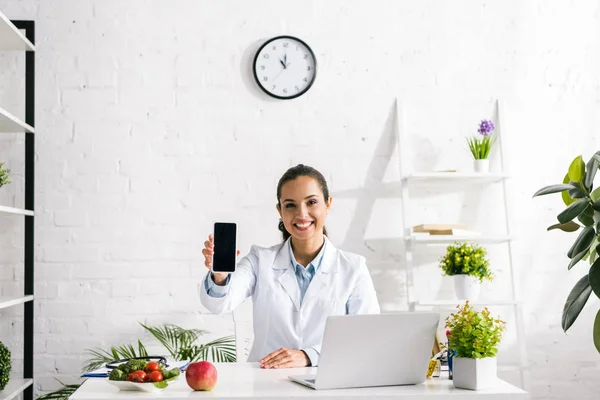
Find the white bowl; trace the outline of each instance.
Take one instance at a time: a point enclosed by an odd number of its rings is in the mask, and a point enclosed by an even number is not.
[[[153,392],[157,392],[167,389],[165,388],[159,388],[154,385],[153,382],[140,382],[122,381],[110,380],[106,377],[106,381],[116,387],[123,391],[139,391],[152,393]],[[167,381],[168,385],[171,385],[174,381],[178,380],[180,375],[174,378]]]

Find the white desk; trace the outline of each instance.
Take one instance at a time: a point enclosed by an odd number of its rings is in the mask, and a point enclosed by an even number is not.
[[[209,392],[194,391],[189,388],[183,376],[163,391],[158,393],[130,392],[120,391],[115,387],[106,382],[104,378],[90,378],[71,396],[69,400],[130,400],[149,399],[185,400],[206,398],[235,400],[291,398],[296,399],[311,399],[350,398],[354,400],[370,399],[385,400],[389,399],[414,400],[439,400],[450,396],[452,400],[506,399],[528,399],[527,393],[499,379],[498,384],[494,389],[482,391],[472,391],[455,389],[450,380],[439,378],[428,379],[422,384],[417,385],[348,389],[324,390],[315,390],[290,381],[288,375],[315,374],[317,368],[273,369],[269,370],[260,369],[256,363],[215,363],[219,376],[216,387]]]

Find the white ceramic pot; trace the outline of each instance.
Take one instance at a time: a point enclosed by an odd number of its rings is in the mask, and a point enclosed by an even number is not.
[[[493,388],[497,383],[497,358],[470,358],[454,357],[452,366],[453,376],[453,383],[456,388],[475,390],[479,390]]]
[[[475,159],[474,162],[474,168],[475,172],[484,173],[490,172],[489,171],[489,159]]]
[[[475,277],[464,274],[458,275],[453,275],[455,294],[459,300],[468,300],[473,302],[476,301],[479,295],[480,291],[481,284],[479,279]]]

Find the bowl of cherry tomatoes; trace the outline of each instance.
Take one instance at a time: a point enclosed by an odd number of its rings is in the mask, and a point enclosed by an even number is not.
[[[169,369],[166,364],[166,360],[162,357],[153,357],[143,358],[138,358],[122,360],[107,364],[107,368],[112,369],[106,381],[124,391],[135,391],[154,392],[166,389],[170,383],[178,379],[180,375],[180,371],[177,367]],[[156,362],[152,359],[158,359]]]

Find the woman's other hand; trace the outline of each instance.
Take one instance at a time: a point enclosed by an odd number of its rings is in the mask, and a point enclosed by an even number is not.
[[[305,367],[310,364],[310,359],[304,351],[300,350],[293,350],[285,348],[280,348],[280,349],[269,354],[260,360],[260,367],[265,369],[274,368],[284,368]]]

